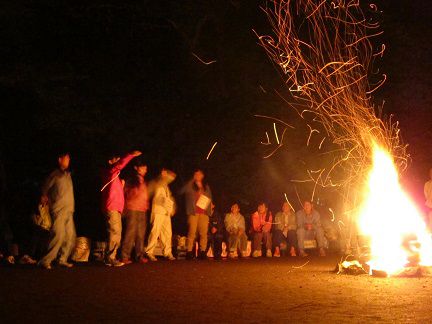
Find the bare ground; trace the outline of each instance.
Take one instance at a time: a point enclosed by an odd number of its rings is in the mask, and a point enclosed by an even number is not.
[[[377,278],[366,275],[357,276],[339,275],[333,273],[338,257],[319,258],[313,257],[304,259],[292,258],[227,261],[164,261],[143,265],[134,264],[120,268],[110,268],[97,264],[83,264],[71,269],[56,269],[49,271],[27,267],[0,267],[0,322],[176,322],[180,323],[211,322],[261,323],[266,322],[310,322],[314,323],[331,322],[419,322],[430,323],[432,319],[432,278]]]

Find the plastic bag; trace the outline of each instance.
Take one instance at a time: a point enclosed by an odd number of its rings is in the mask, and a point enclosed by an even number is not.
[[[39,203],[38,209],[38,213],[33,214],[32,217],[33,222],[36,226],[40,227],[45,230],[49,231],[51,229],[52,225],[52,220],[49,212],[49,208],[48,204],[43,205]]]

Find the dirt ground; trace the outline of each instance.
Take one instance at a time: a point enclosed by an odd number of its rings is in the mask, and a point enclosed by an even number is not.
[[[0,322],[166,322],[181,323],[210,322],[222,323],[305,322],[319,323],[333,322],[401,322],[405,323],[418,322],[430,323],[432,319],[432,278],[377,278],[366,275],[357,276],[337,275],[332,272],[339,258],[335,256],[325,258],[311,257],[307,258],[251,259],[232,261],[160,261],[144,265],[133,264],[120,268],[108,268],[99,264],[83,264],[70,269],[54,269],[50,271],[28,267],[0,267]]]

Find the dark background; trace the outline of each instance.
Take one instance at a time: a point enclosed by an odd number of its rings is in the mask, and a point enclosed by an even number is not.
[[[179,174],[174,190],[190,177],[194,167],[204,168],[220,209],[225,211],[234,200],[240,201],[244,212],[248,213],[254,209],[258,200],[267,200],[275,211],[286,193],[296,209],[299,205],[295,189],[303,199],[310,197],[312,187],[298,184],[296,189],[289,180],[306,176],[304,161],[316,158],[305,147],[307,129],[293,117],[293,113],[274,91],[285,91],[282,79],[258,43],[253,29],[262,35],[270,32],[266,18],[260,7],[265,2],[248,0],[168,1],[50,1],[4,1],[0,6],[0,49],[1,159],[6,179],[7,211],[12,223],[19,224],[36,204],[40,182],[55,165],[55,152],[66,149],[71,152],[77,203],[76,219],[79,234],[86,234],[98,217],[99,171],[109,153],[117,152],[121,154],[133,149],[142,150],[150,168],[149,179],[155,176],[157,168],[165,164]],[[431,162],[431,100],[429,96],[431,65],[429,56],[430,50],[432,5],[427,1],[378,1],[383,12],[381,24],[385,33],[380,40],[386,44],[386,53],[379,67],[388,77],[388,81],[376,94],[377,104],[385,100],[384,113],[400,121],[403,140],[408,144],[412,160],[402,178],[417,202],[422,203],[422,190]],[[272,149],[259,143],[265,139],[265,130],[272,136],[273,123],[268,120],[256,118],[254,114],[275,116],[297,126],[296,130],[287,134],[287,145],[270,159],[262,159]],[[336,203],[327,197],[332,194],[319,189],[317,194],[329,206]],[[205,157],[216,140],[217,145],[208,162]],[[214,64],[204,65],[192,53],[207,61],[217,60]]]

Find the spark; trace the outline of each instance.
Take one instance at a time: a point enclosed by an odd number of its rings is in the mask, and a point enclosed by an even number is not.
[[[212,60],[207,62],[203,60],[197,55],[195,53],[191,52],[192,55],[198,60],[202,63],[206,65],[209,65],[217,62],[217,60]]]
[[[284,193],[284,196],[286,201],[289,205],[294,212],[295,210],[291,204],[288,198],[286,193]]]
[[[266,131],[265,133],[267,138],[267,142],[261,142],[261,144],[266,145],[271,145],[271,144],[268,133]]]
[[[278,136],[276,127],[276,123],[273,123],[274,131],[276,139],[278,146],[280,144]]]
[[[218,142],[215,142],[209,152],[207,156],[206,160],[209,160],[209,158],[211,154]]]
[[[283,78],[288,90],[287,96],[277,93],[290,108],[297,112],[309,129],[306,146],[318,145],[311,139],[314,133],[326,135],[320,141],[318,149],[326,148],[326,158],[322,163],[328,164],[318,173],[307,172],[309,177],[304,180],[290,180],[294,183],[314,184],[312,198],[317,186],[328,187],[338,187],[349,212],[349,222],[358,209],[359,192],[367,180],[367,175],[372,163],[372,141],[376,142],[392,155],[400,173],[405,169],[409,158],[399,133],[399,125],[390,118],[385,120],[380,119],[382,107],[374,105],[371,95],[386,82],[387,75],[374,73],[373,63],[384,54],[385,45],[381,44],[379,49],[374,45],[382,33],[377,22],[378,8],[374,5],[370,5],[370,10],[363,11],[361,1],[288,0],[282,1],[274,0],[264,9],[273,30],[273,35],[258,35],[260,43],[270,58],[283,73]],[[280,119],[267,116],[255,115],[257,117],[270,119],[294,130]],[[275,151],[284,143],[281,138]],[[301,201],[296,187],[297,198]]]
[[[334,212],[333,212],[332,208],[328,208],[328,209],[331,213],[332,214],[332,218],[331,221],[334,222],[335,218]]]

